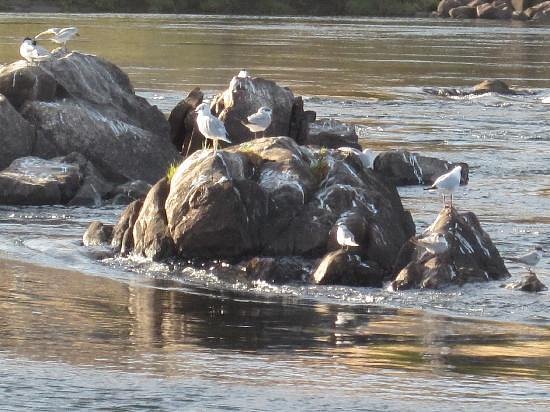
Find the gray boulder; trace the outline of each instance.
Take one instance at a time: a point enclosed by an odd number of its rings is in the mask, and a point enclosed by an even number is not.
[[[111,243],[113,231],[113,226],[111,225],[104,224],[98,221],[93,221],[88,227],[86,231],[83,236],[83,242],[84,246],[103,246],[108,245]]]
[[[58,160],[46,160],[35,157],[25,157],[17,159],[6,169],[0,172],[0,204],[27,205],[65,204],[75,196],[81,183],[82,177],[78,166]]]
[[[423,234],[422,238],[438,233],[443,234],[448,245],[448,250],[438,254],[433,254],[412,240],[405,243],[396,261],[395,271],[397,275],[391,285],[393,290],[399,290],[413,288],[422,288],[435,289],[454,284],[461,285],[468,282],[483,282],[506,278],[510,276],[502,258],[486,232],[482,229],[478,219],[472,212],[459,213],[455,208],[446,208],[441,211],[436,220]]]
[[[457,7],[464,6],[470,1],[468,0],[443,0],[438,4],[437,11],[437,15],[441,17],[450,17],[449,13],[451,9],[453,9]]]
[[[57,51],[51,61],[34,66],[19,61],[0,69],[0,90],[21,113],[25,119],[37,129],[37,138],[32,154],[45,158],[65,155],[74,151],[80,152],[96,166],[106,178],[116,182],[139,179],[154,182],[163,176],[169,164],[179,155],[169,140],[169,127],[164,115],[155,107],[148,104],[146,100],[136,95],[127,76],[116,66],[96,56],[74,52],[67,54]]]
[[[14,160],[19,157],[27,156],[31,154],[35,137],[35,132],[34,127],[25,120],[21,116],[4,96],[0,93],[0,145],[2,149],[0,151],[0,170],[4,169]]]
[[[327,253],[330,232],[337,220],[347,213],[361,213],[365,228],[356,238],[365,248],[365,259],[379,266],[382,273],[390,273],[401,247],[414,232],[414,226],[410,214],[404,211],[395,187],[386,183],[370,170],[363,167],[361,161],[353,152],[343,153],[337,150],[322,150],[298,146],[290,137],[258,139],[220,151],[214,157],[212,151],[195,152],[180,165],[172,178],[165,202],[163,202],[165,192],[159,188],[167,183],[160,183],[147,195],[152,199],[146,221],[160,221],[153,233],[161,234],[160,238],[164,239],[164,213],[169,234],[175,247],[172,255],[182,258],[236,258],[244,256],[298,256],[317,258]],[[126,231],[135,225],[134,215],[137,207],[134,203],[128,208],[115,231],[113,245],[121,248]],[[147,241],[149,229],[133,230],[133,243],[153,244]],[[161,251],[161,246],[153,246],[148,253],[152,256]]]
[[[323,258],[315,270],[313,274],[314,283],[324,285],[343,285],[358,286],[381,287],[384,276],[384,271],[374,262],[362,261],[358,255],[351,254],[343,250],[338,250],[329,253]]]
[[[446,161],[431,157],[424,156],[403,150],[396,150],[380,153],[376,158],[374,164],[374,171],[389,181],[398,186],[409,185],[417,185],[432,184],[438,177],[454,168],[459,164],[462,168],[462,173],[461,184],[466,185],[469,179],[469,166],[465,163],[450,163]]]
[[[312,145],[329,148],[349,147],[361,150],[361,146],[358,142],[358,136],[355,130],[355,127],[337,121],[333,119],[321,119],[309,125],[309,129],[307,137],[303,143],[306,145]]]

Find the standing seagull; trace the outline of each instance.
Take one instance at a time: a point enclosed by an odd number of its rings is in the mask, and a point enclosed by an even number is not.
[[[528,253],[518,257],[514,258],[506,258],[508,260],[526,265],[528,271],[532,273],[531,268],[537,265],[542,257],[544,251],[542,247],[536,246],[534,251]]]
[[[41,46],[37,45],[37,41],[30,38],[26,37],[20,46],[20,55],[31,64],[36,63],[47,60],[51,58],[51,54],[48,50]]]
[[[444,207],[447,208],[446,199],[446,195],[450,195],[451,200],[450,207],[452,208],[453,193],[457,190],[460,185],[461,177],[461,166],[455,166],[451,171],[447,173],[442,175],[436,179],[432,186],[424,189],[425,190],[431,190],[436,189],[443,194]]]
[[[270,126],[272,119],[272,109],[267,107],[260,107],[257,112],[247,117],[247,121],[242,121],[242,124],[247,127],[250,131],[254,133],[255,139],[258,132],[262,132],[262,137],[265,137],[263,132]]]
[[[415,244],[424,248],[430,253],[434,255],[438,255],[443,253],[448,250],[448,244],[444,234],[440,233],[435,233],[431,235],[420,239],[413,238],[412,241]]]
[[[205,138],[213,140],[214,156],[216,155],[218,143],[219,140],[229,143],[231,143],[227,136],[227,132],[222,121],[216,117],[212,115],[209,106],[205,103],[201,103],[196,109],[197,116],[196,120],[198,128],[201,133]]]
[[[65,28],[51,28],[45,31],[38,34],[35,38],[39,38],[51,35],[48,39],[58,44],[62,44],[64,50],[68,50],[67,49],[66,45],[68,41],[72,40],[76,37],[79,36],[79,32],[78,28],[74,27],[69,27]]]
[[[346,251],[348,247],[356,247],[360,246],[356,242],[353,234],[348,227],[340,223],[337,228],[336,237],[337,243],[342,246]]]

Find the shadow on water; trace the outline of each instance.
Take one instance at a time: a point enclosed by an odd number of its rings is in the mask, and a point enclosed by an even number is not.
[[[420,372],[448,372],[479,375],[519,376],[540,379],[550,379],[550,327],[455,318],[418,311],[364,306],[338,306],[284,298],[260,298],[224,291],[215,292],[198,289],[182,289],[181,285],[169,280],[146,280],[141,283],[125,283],[70,271],[46,268],[2,259],[0,269],[0,353],[40,361],[51,361],[119,370],[148,370],[155,373],[165,374],[189,367],[174,360],[150,362],[150,356],[165,356],[179,352],[193,353],[208,349],[292,359],[308,368],[331,364],[336,356],[339,366],[360,373],[378,369],[393,369]],[[207,373],[203,365],[200,373]]]

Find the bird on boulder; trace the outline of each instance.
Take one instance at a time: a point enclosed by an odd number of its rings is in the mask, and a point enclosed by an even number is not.
[[[50,35],[49,40],[58,44],[63,45],[63,49],[67,51],[67,42],[74,39],[79,36],[79,32],[78,28],[74,27],[68,27],[64,28],[51,28],[45,31],[38,34],[35,38],[42,38]]]
[[[32,64],[44,61],[50,59],[52,56],[48,50],[43,47],[38,45],[36,40],[29,37],[26,37],[20,46],[20,55],[27,61]]]
[[[411,240],[414,244],[424,248],[430,253],[434,255],[439,255],[444,253],[448,250],[449,246],[444,234],[440,233],[434,233],[434,234],[427,236],[423,238],[419,239],[414,238]]]
[[[355,240],[353,233],[349,229],[345,224],[339,223],[337,226],[336,239],[338,244],[344,248],[346,251],[348,247],[358,247],[359,245]]]
[[[430,187],[423,189],[426,190],[432,190],[437,189],[443,196],[444,207],[447,208],[446,197],[448,195],[450,195],[450,207],[453,208],[453,193],[457,190],[460,185],[461,177],[461,166],[456,166],[449,172],[442,175],[438,177]]]
[[[544,251],[542,247],[536,246],[534,251],[532,251],[526,254],[522,255],[518,257],[514,257],[506,258],[507,260],[519,263],[525,265],[528,271],[532,272],[531,268],[536,266],[542,258]]]
[[[262,137],[264,137],[265,131],[270,125],[272,120],[272,109],[264,106],[259,108],[257,112],[247,117],[246,121],[240,122],[249,129],[249,130],[254,133],[255,139],[258,132],[262,132]]]
[[[197,116],[196,120],[199,131],[205,138],[213,141],[214,157],[216,154],[219,140],[229,143],[232,143],[227,136],[227,132],[223,122],[218,118],[212,115],[209,106],[205,103],[201,103],[196,109]]]

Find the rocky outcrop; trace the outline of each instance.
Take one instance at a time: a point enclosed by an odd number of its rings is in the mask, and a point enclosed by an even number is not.
[[[178,103],[171,112],[168,120],[170,127],[170,139],[172,143],[183,156],[187,156],[203,147],[204,138],[195,127],[195,110],[203,101],[203,94],[199,88],[194,88],[186,98]]]
[[[11,162],[19,157],[23,157],[29,155],[32,151],[35,138],[35,132],[34,127],[25,120],[21,116],[4,96],[0,94],[0,145],[2,149],[0,151],[0,171],[11,164]]]
[[[521,0],[442,0],[438,5],[436,14],[441,17],[464,18],[498,19],[535,20],[543,20],[550,19],[550,1]]]
[[[0,173],[0,204],[25,205],[42,205],[65,204],[75,196],[80,186],[82,177],[77,165],[64,162],[60,159],[46,160],[35,157],[25,157],[17,159],[7,168]]]
[[[143,200],[136,200],[129,205],[125,210],[113,230],[113,234],[111,244],[115,251],[120,253],[122,256],[126,256],[133,251],[135,242],[134,243],[133,232],[134,226],[139,216],[139,214],[143,205]]]
[[[52,60],[36,65],[30,65],[23,61],[16,62],[0,69],[0,91],[21,114],[36,130],[36,138],[30,154],[46,159],[78,151],[94,164],[107,179],[120,183],[139,179],[154,182],[162,176],[170,163],[179,155],[169,141],[168,123],[160,111],[135,94],[128,78],[118,67],[98,57],[75,52],[67,54],[57,50]]]
[[[358,142],[358,137],[354,126],[347,125],[332,119],[322,119],[309,125],[309,129],[306,140],[302,144],[309,145],[313,145],[321,147],[330,148],[349,147],[361,150],[361,146]]]
[[[547,290],[547,286],[543,284],[536,275],[535,273],[530,272],[525,275],[519,280],[505,285],[505,289],[518,290],[528,292],[539,292]]]
[[[166,182],[160,181],[149,194],[141,212],[149,222],[158,219],[151,233],[148,228],[135,229],[135,215],[137,206],[132,203],[115,230],[113,245],[121,249],[126,231],[134,227],[132,239],[136,245],[159,234],[161,239],[165,239],[165,224],[175,247],[172,255],[182,258],[238,258],[244,256],[298,256],[316,258],[327,254],[330,234],[336,222],[347,214],[358,213],[364,221],[364,229],[356,234],[356,240],[364,246],[363,259],[379,269],[381,274],[390,273],[395,259],[404,242],[415,233],[410,213],[404,211],[395,187],[386,183],[370,170],[364,168],[359,158],[352,152],[301,147],[288,137],[258,139],[218,152],[215,157],[211,151],[195,152],[179,166],[166,192]],[[147,256],[166,257],[166,253],[156,254],[160,247],[152,247]]]
[[[432,253],[412,239],[405,244],[396,263],[395,271],[397,274],[391,285],[392,290],[399,290],[413,288],[425,288],[434,289],[453,284],[459,285],[469,282],[481,282],[502,279],[510,276],[498,251],[492,242],[489,236],[482,228],[476,216],[470,212],[460,213],[454,208],[446,208],[440,212],[436,220],[422,235],[421,239],[437,233],[443,234],[448,246],[444,252],[436,254]]]
[[[424,156],[403,150],[395,150],[381,153],[376,157],[374,164],[374,171],[385,179],[398,186],[409,185],[417,185],[432,184],[438,177],[454,168],[455,166],[460,165],[462,169],[461,185],[468,184],[469,176],[469,166],[465,163],[450,163],[446,161],[431,157]]]

